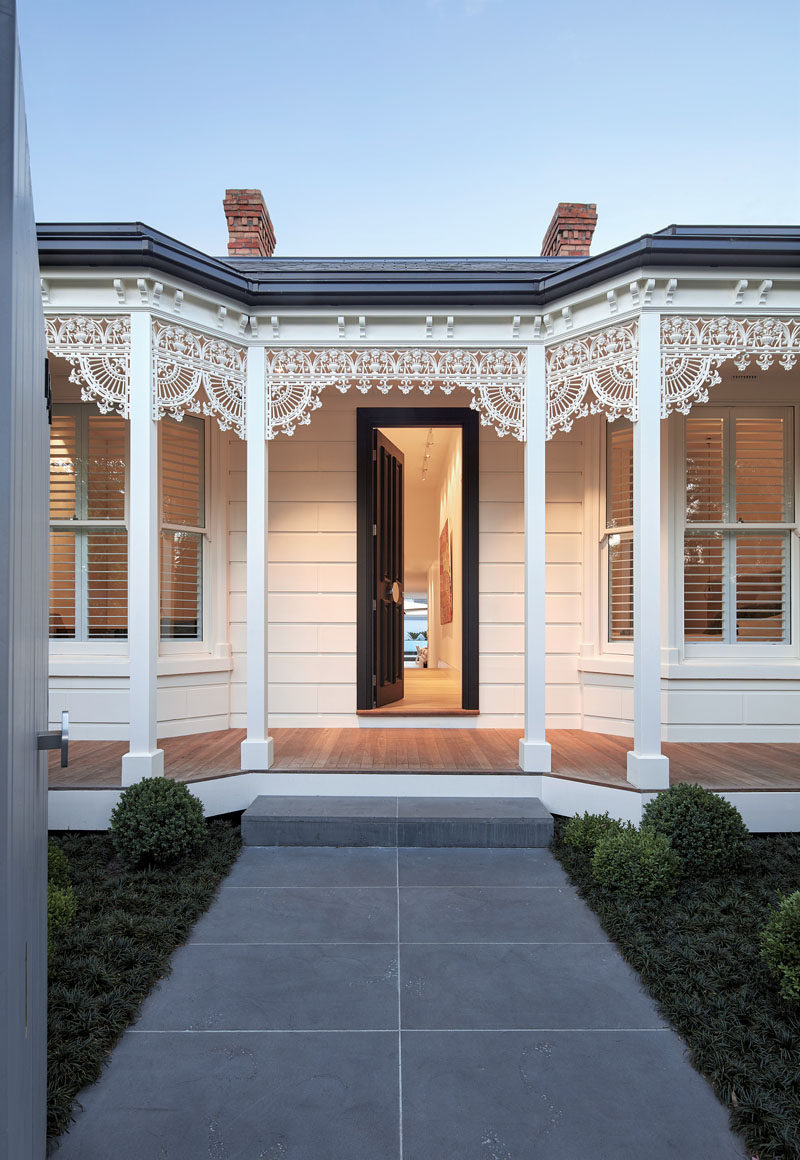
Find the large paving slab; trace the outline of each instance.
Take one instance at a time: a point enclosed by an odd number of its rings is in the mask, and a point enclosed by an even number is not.
[[[100,1081],[80,1096],[84,1107],[58,1152],[59,1160],[588,1160],[745,1160],[746,1150],[728,1128],[727,1112],[688,1062],[685,1045],[670,1028],[546,849],[353,849],[249,847],[245,848],[213,905],[173,958],[173,969],[144,1003],[139,1021],[124,1035]]]

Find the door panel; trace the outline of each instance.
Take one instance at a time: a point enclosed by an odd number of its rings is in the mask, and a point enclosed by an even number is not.
[[[48,509],[47,476],[48,436],[44,328],[14,0],[2,4],[0,24],[0,174],[0,522],[0,914],[0,1155],[19,1160],[38,1160],[45,1155],[46,1065],[46,973],[47,755],[37,752],[37,733],[47,730],[47,580]]]
[[[404,692],[404,605],[403,582],[404,455],[379,430],[375,430],[373,452],[374,571],[373,605],[375,612],[375,705],[379,707],[402,699]]]

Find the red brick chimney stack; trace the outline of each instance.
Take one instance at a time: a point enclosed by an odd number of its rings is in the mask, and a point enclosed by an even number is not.
[[[570,257],[589,257],[591,243],[597,220],[596,204],[559,203],[542,242],[542,256]]]
[[[270,257],[274,252],[276,244],[275,232],[261,191],[257,189],[227,189],[223,203],[229,232],[228,255],[239,257]]]

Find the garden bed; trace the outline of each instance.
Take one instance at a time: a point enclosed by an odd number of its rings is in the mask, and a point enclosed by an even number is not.
[[[751,1153],[761,1160],[800,1160],[800,1006],[783,1000],[760,955],[760,935],[769,914],[781,897],[800,889],[800,835],[761,835],[750,838],[743,867],[718,879],[685,878],[672,898],[651,901],[625,900],[594,882],[588,857],[561,840],[565,819],[557,819],[552,850],[625,958],[637,970],[661,1011],[689,1045],[691,1062],[711,1083],[719,1098],[730,1108],[732,1127],[742,1135]]]
[[[156,982],[167,972],[170,955],[188,936],[194,923],[206,910],[240,850],[240,828],[227,820],[215,819],[207,823],[208,839],[198,850],[169,867],[127,871],[117,859],[108,833],[67,833],[50,835],[66,854],[77,909],[72,923],[53,937],[49,965],[48,1002],[48,1137],[55,1138],[68,1127],[76,1093],[99,1077],[106,1058]]]

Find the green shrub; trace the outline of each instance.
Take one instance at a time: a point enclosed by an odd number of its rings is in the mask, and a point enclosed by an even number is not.
[[[48,844],[48,884],[52,884],[62,888],[67,888],[70,884],[69,864],[65,852],[51,840]]]
[[[586,813],[570,818],[564,826],[562,834],[562,839],[565,844],[584,854],[587,858],[591,858],[600,839],[607,834],[619,832],[623,827],[623,823],[616,819],[609,816],[607,812],[601,815]]]
[[[598,841],[592,861],[593,878],[603,887],[616,891],[619,896],[626,899],[668,898],[674,895],[681,875],[681,861],[666,837],[651,830],[630,827],[607,833]]]
[[[162,865],[175,861],[189,853],[205,841],[207,837],[202,804],[183,784],[164,777],[145,778],[125,790],[111,816],[111,832],[113,845],[120,859],[129,866]]]
[[[69,883],[60,886],[51,880],[48,885],[47,907],[48,929],[48,949],[52,949],[52,940],[57,933],[71,923],[75,915],[77,906],[72,887]]]
[[[724,799],[696,784],[682,783],[672,786],[648,803],[644,810],[642,826],[666,837],[681,859],[687,874],[703,877],[714,877],[740,865],[746,851],[749,834],[738,810]]]
[[[761,953],[784,998],[795,1003],[800,1002],[800,891],[797,891],[782,900],[765,925],[761,937]]]

